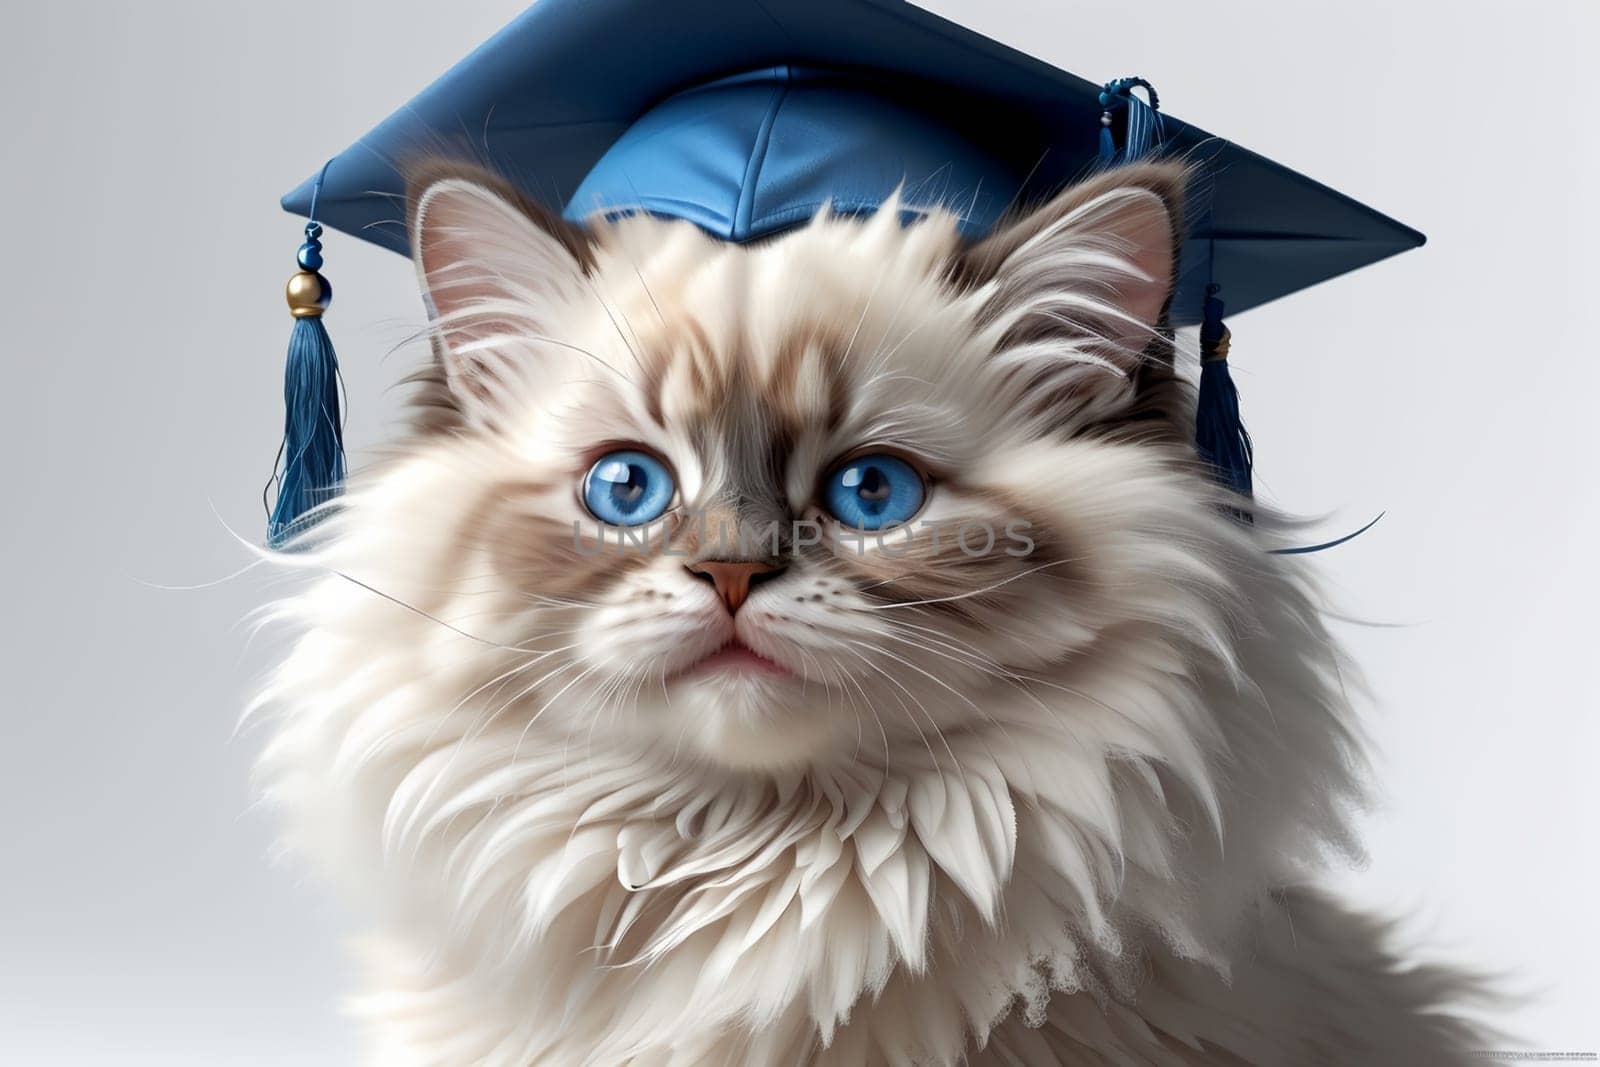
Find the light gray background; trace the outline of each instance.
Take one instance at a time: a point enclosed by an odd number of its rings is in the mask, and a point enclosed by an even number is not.
[[[247,561],[228,528],[254,539],[262,528],[258,493],[276,446],[286,316],[279,296],[300,236],[275,198],[511,17],[521,0],[453,4],[352,0],[295,5],[202,1],[8,3],[0,43],[3,356],[5,626],[0,721],[0,1061],[9,1064],[347,1064],[355,1044],[337,1009],[344,982],[332,908],[269,859],[271,826],[251,811],[247,770],[259,738],[231,736],[244,694],[271,654],[240,622],[271,590],[254,577],[183,592],[153,587],[212,583]],[[1600,1049],[1594,764],[1597,731],[1594,400],[1600,384],[1591,308],[1596,287],[1595,2],[1420,2],[937,0],[935,10],[1090,78],[1145,73],[1175,113],[1305,171],[1428,232],[1428,247],[1235,320],[1235,358],[1268,496],[1301,512],[1330,512],[1329,535],[1389,509],[1377,530],[1320,560],[1344,607],[1404,627],[1348,631],[1379,693],[1370,728],[1382,749],[1386,804],[1370,821],[1371,866],[1346,879],[1362,900],[1412,917],[1405,930],[1458,958],[1505,970],[1529,1001],[1507,1018],[1532,1049]],[[387,394],[416,353],[385,354],[421,316],[407,263],[336,235],[327,252],[339,298],[331,317],[353,402],[349,438],[358,449],[381,440],[395,407]]]

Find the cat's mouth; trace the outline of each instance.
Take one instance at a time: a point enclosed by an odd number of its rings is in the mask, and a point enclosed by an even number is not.
[[[737,638],[733,638],[717,649],[674,674],[674,680],[706,676],[719,673],[738,674],[780,678],[794,675],[790,669],[752,649]]]

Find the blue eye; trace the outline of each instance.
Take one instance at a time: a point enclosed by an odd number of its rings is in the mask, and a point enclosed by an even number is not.
[[[920,511],[926,494],[923,479],[911,465],[893,455],[867,455],[847,462],[828,477],[823,492],[825,508],[838,520],[848,526],[865,530],[878,530],[887,526],[908,521]]]
[[[608,453],[596,462],[585,477],[582,490],[585,505],[596,518],[611,525],[634,526],[649,522],[661,516],[672,502],[675,490],[672,475],[661,461],[646,453],[629,450]]]

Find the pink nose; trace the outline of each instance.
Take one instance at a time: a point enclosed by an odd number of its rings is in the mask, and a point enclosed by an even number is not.
[[[711,583],[731,614],[735,614],[747,599],[751,589],[754,585],[781,572],[783,568],[774,564],[752,561],[709,560],[685,565],[686,569],[697,577]]]

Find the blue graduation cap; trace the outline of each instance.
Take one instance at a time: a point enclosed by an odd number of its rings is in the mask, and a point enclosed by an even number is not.
[[[574,221],[632,210],[685,219],[726,241],[752,241],[806,222],[825,202],[842,212],[871,212],[899,187],[907,208],[948,207],[958,213],[968,236],[979,237],[1012,207],[1042,198],[1092,169],[1153,152],[1183,157],[1195,170],[1170,324],[1202,323],[1203,368],[1198,448],[1233,488],[1249,493],[1249,447],[1226,370],[1222,302],[1239,312],[1423,243],[1422,234],[1268,159],[1162,113],[1154,89],[1137,77],[1097,85],[898,0],[541,0],[285,197],[283,207],[310,220],[289,297],[296,324],[285,391],[289,410],[270,537],[279,540],[342,479],[336,368],[320,317],[330,291],[320,274],[322,226],[407,254],[405,175],[412,162],[454,151],[489,166],[534,200]]]

